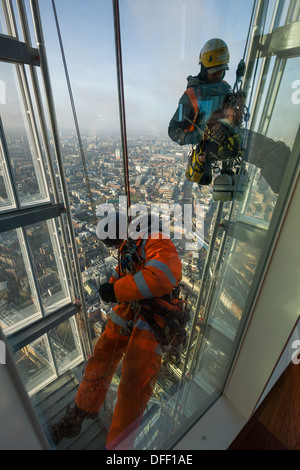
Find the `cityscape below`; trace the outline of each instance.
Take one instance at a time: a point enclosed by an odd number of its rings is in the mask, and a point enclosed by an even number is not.
[[[185,171],[188,160],[188,149],[173,144],[168,138],[136,137],[128,137],[129,180],[131,204],[140,204],[150,212],[155,207],[167,207],[167,212],[160,214],[162,223],[166,217],[170,227],[170,236],[173,240],[182,262],[181,290],[188,302],[191,320],[186,326],[187,333],[191,333],[191,328],[216,209],[212,196],[212,186],[201,187],[186,180]],[[124,171],[120,139],[116,137],[82,137],[83,158],[75,135],[61,135],[61,148],[77,250],[85,296],[88,324],[94,344],[104,328],[112,307],[101,300],[98,291],[101,284],[109,280],[118,262],[118,251],[106,248],[96,235],[97,218],[95,212],[98,206],[111,204],[116,210],[124,193]],[[0,237],[0,325],[8,335],[33,322],[41,316],[39,300],[46,315],[71,301],[67,269],[60,257],[61,229],[58,221],[48,220],[10,232],[3,232]],[[32,397],[55,377],[53,360],[59,372],[78,366],[83,360],[81,346],[77,339],[77,327],[71,319],[20,350],[16,354],[19,371]],[[53,200],[53,192],[45,159],[45,171],[34,162],[26,136],[9,135],[6,142],[11,164],[11,168],[18,197],[23,206]],[[218,313],[213,319],[214,326],[221,329],[227,338],[234,339],[257,259],[257,252],[243,253],[243,243],[237,247],[236,265],[227,268],[232,270],[232,284],[228,283],[222,293]],[[155,432],[151,439],[159,434],[159,420],[170,413],[174,409],[176,392],[186,358],[183,350],[166,351],[163,357],[163,366],[149,405],[154,414],[151,418],[157,425],[151,427]],[[226,356],[223,350],[210,345],[198,383],[204,396],[210,396],[216,387]],[[253,196],[247,214],[267,221],[272,210],[272,194],[263,201],[258,190]],[[181,236],[174,236],[175,218],[173,211],[174,205],[182,208],[183,215],[185,205],[191,208],[192,226],[188,234],[183,226]],[[121,372],[119,368],[115,375],[105,409],[106,415],[111,417]],[[201,334],[203,305],[196,323],[192,344],[196,344],[197,337]],[[186,420],[198,406],[190,394],[189,407],[184,411]],[[2,188],[1,204],[4,208],[7,203],[9,191],[7,183]],[[222,236],[220,232],[215,243],[215,253],[211,262],[211,269],[215,263]],[[196,205],[203,207],[202,220],[197,220]],[[229,213],[230,203],[224,203],[223,217]],[[59,169],[54,162],[58,185],[60,180]],[[196,242],[191,249],[187,249],[192,236]],[[24,246],[29,247],[31,261],[25,253]],[[195,234],[195,227],[200,227],[201,236]],[[32,267],[35,273],[37,283],[32,280]],[[145,429],[138,440],[144,440]],[[84,171],[83,157],[88,170]]]

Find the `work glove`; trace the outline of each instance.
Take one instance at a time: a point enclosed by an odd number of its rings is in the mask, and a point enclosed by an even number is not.
[[[117,301],[114,291],[114,284],[107,282],[100,286],[99,293],[99,294],[101,298],[104,302],[112,302],[116,303]]]
[[[197,130],[199,129],[195,129],[195,130],[191,132],[186,134],[184,137],[184,144],[188,144],[195,145],[199,143],[202,137],[201,133]]]

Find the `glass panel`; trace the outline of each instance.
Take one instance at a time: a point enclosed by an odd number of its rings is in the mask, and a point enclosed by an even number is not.
[[[249,161],[247,168],[250,180],[244,201],[213,203],[213,184],[199,186],[186,181],[185,172],[190,145],[179,146],[168,138],[168,126],[180,98],[186,89],[186,76],[190,72],[196,80],[199,74],[198,61],[200,47],[211,37],[226,37],[230,51],[230,70],[226,72],[226,81],[234,85],[236,67],[243,55],[253,3],[217,0],[206,4],[205,17],[198,1],[179,1],[174,9],[174,0],[156,1],[132,0],[120,2],[127,123],[131,186],[133,201],[143,203],[150,213],[152,203],[162,203],[195,206],[199,201],[205,208],[205,216],[201,223],[204,233],[203,247],[187,250],[185,237],[174,241],[181,259],[183,292],[191,308],[191,321],[187,323],[188,345],[163,348],[160,372],[145,400],[147,404],[136,437],[136,448],[165,449],[174,444],[222,391],[253,297],[253,292],[268,245],[268,231],[281,190],[280,182],[285,169],[290,163],[282,149],[293,145],[296,129],[296,118],[297,109],[288,98],[288,86],[300,65],[296,62],[279,63],[282,80],[275,73],[278,62],[276,57],[271,59],[267,78],[260,75],[262,61],[255,65],[255,73],[249,87],[251,93],[264,82],[265,89],[258,89],[261,98],[259,116],[266,121],[251,131],[251,140],[248,147]],[[83,142],[95,204],[107,202],[117,206],[124,187],[124,177],[118,132],[119,124],[115,70],[112,11],[103,7],[102,2],[93,2],[93,8],[86,8],[81,0],[66,0],[58,5],[63,35],[67,36],[69,68],[75,76],[75,99],[85,135]],[[53,37],[53,17],[49,15],[50,2],[41,2],[45,28],[54,93],[58,104],[58,120],[62,138],[63,153],[80,263],[82,269],[88,309],[88,320],[96,340],[111,312],[110,304],[99,302],[98,289],[107,279],[119,261],[115,250],[99,249],[95,241],[95,225],[92,216],[87,186],[78,157],[78,143],[70,121],[57,60],[58,54]],[[78,384],[82,379],[82,370],[74,366],[82,359],[75,322],[71,320],[60,325],[18,353],[18,366],[25,364],[23,375],[29,391],[32,395],[50,381],[50,386],[42,390],[48,424],[57,417],[56,397],[62,397],[59,413],[63,414],[68,403],[73,403]],[[26,227],[26,241],[35,270],[34,274],[42,304],[47,314],[70,300],[63,260],[59,254],[58,231],[53,220]],[[41,185],[38,177],[30,179],[34,174],[34,163],[18,173],[17,156],[13,146],[28,154],[31,144],[27,133],[22,145],[12,136],[19,124],[16,119],[9,140],[9,150],[20,200],[27,191],[26,183],[20,174],[25,172],[33,192],[27,194],[27,202],[37,200]],[[110,384],[100,414],[108,429],[117,399],[117,387],[127,379],[122,376],[122,350],[119,364]],[[62,442],[58,448],[87,447],[91,433],[83,430],[80,438],[68,443]],[[271,0],[266,24],[269,29],[275,6],[283,3]],[[130,380],[137,380],[137,361],[131,369]],[[280,127],[283,102],[287,125]],[[98,43],[97,60],[88,45]],[[117,342],[109,345],[113,352],[124,337],[119,336]],[[99,360],[99,369],[107,371],[109,366]],[[232,28],[233,18],[239,18],[234,32]],[[100,441],[94,439],[96,448],[101,448]],[[216,217],[222,211],[221,223]],[[145,359],[144,373],[149,365]],[[266,135],[257,134],[263,128]],[[197,218],[193,212],[193,225]],[[158,342],[153,341],[158,352]],[[8,118],[4,125],[9,128]]]
[[[300,57],[296,57],[287,59],[283,74],[284,73],[276,99],[275,105],[273,110],[268,129],[267,136],[272,139],[283,142],[291,149],[293,145],[299,126],[300,83],[298,77],[298,72],[300,68]],[[282,119],[283,116],[288,116],[288,119]]]
[[[6,25],[5,18],[2,5],[2,3],[1,1],[0,8],[0,34],[4,34],[6,35],[8,34]]]
[[[26,233],[33,260],[41,297],[46,314],[55,310],[71,301],[66,276],[64,265],[60,254],[57,230],[54,220],[48,220],[26,227]]]
[[[282,25],[286,24],[287,20],[287,12],[288,14],[290,3],[294,0],[287,0],[283,2],[280,2],[284,5],[280,7],[283,9],[279,11],[281,12],[281,13],[278,26],[282,26]]]
[[[267,13],[266,17],[265,28],[265,32],[271,32],[271,27],[273,18],[274,10],[276,6],[277,2],[278,4],[277,0],[269,0],[269,4]]]
[[[49,201],[48,190],[46,184],[39,144],[37,137],[34,137],[34,118],[28,104],[24,104],[22,94],[19,88],[23,86],[16,75],[16,70],[14,65],[0,62],[0,73],[2,81],[5,85],[6,95],[6,99],[4,104],[0,104],[2,120],[6,138],[6,143],[16,189],[20,202],[20,206],[27,206],[38,202]],[[20,67],[20,78],[24,79],[23,71]]]
[[[31,395],[35,393],[45,386],[56,377],[55,369],[48,340],[46,334],[20,350],[15,355],[15,361],[20,375],[29,395]]]
[[[298,57],[278,62],[271,62],[272,67],[269,72],[270,85],[272,81],[272,77],[277,75],[279,67],[282,74],[281,80],[278,84],[278,88],[274,87],[269,94],[270,99],[267,103],[268,108],[263,110],[259,128],[265,130],[266,135],[250,130],[249,147],[249,174],[251,178],[250,190],[241,211],[246,216],[256,220],[255,224],[264,224],[265,229],[270,222],[281,187],[281,181],[288,165],[292,149],[299,126],[299,89],[298,82],[295,77],[300,65],[300,58]],[[288,116],[290,119],[282,119],[283,115]]]
[[[81,362],[83,358],[77,328],[73,318],[61,324],[49,332],[49,336],[53,352],[54,358],[59,374],[63,373],[67,370],[74,366],[74,362],[75,363]]]
[[[41,317],[35,289],[29,262],[24,246],[24,242],[21,230],[15,231],[0,233],[0,325],[7,335],[27,325],[33,321]]]

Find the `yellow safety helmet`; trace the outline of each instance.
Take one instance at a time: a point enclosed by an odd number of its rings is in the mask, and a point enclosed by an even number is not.
[[[229,52],[228,48],[226,44],[223,40],[217,38],[213,38],[206,42],[203,47],[200,53],[199,58],[199,64],[203,64],[204,67],[209,69],[209,73],[214,73],[223,70],[228,70],[229,56]]]

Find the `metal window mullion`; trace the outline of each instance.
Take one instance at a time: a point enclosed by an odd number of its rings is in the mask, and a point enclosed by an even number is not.
[[[72,265],[72,261],[71,256],[69,250],[69,246],[67,240],[67,232],[65,223],[62,215],[61,214],[59,218],[61,227],[61,231],[66,258],[68,268],[68,272],[72,289],[73,301],[77,300],[76,299],[76,293],[78,289],[76,287],[76,283],[74,275],[74,269]]]
[[[45,316],[38,282],[32,257],[30,248],[28,242],[24,227],[16,229],[19,236],[20,244],[21,249],[26,270],[29,282],[33,291],[34,298],[37,303],[37,306],[42,317],[44,318]]]
[[[288,24],[292,22],[297,20],[297,11],[299,11],[299,5],[297,9],[296,7],[298,2],[298,0],[290,0],[290,1],[287,13],[286,15],[285,24]]]
[[[266,135],[269,127],[270,122],[270,118],[272,114],[275,104],[277,96],[281,82],[284,71],[286,65],[287,59],[281,59],[277,57],[274,66],[269,86],[269,92],[266,98],[264,107],[257,132],[262,135]]]
[[[37,171],[37,179],[39,183],[39,188],[43,193],[44,197],[50,200],[50,196],[48,188],[45,169],[43,160],[41,147],[40,142],[38,135],[37,126],[32,102],[29,90],[29,87],[24,64],[16,64],[17,73],[18,77],[24,104],[26,111],[27,120],[31,136],[31,140],[34,148],[33,163]],[[37,165],[35,165],[36,161]]]
[[[52,368],[53,366],[54,371],[53,372],[56,378],[59,376],[55,358],[52,345],[51,342],[48,332],[47,332],[43,335],[45,339],[45,348],[47,352],[47,358],[49,359],[49,363]],[[36,339],[38,339],[42,337],[41,335],[40,337]]]
[[[13,11],[11,3],[11,0],[2,0],[2,5],[6,23],[8,32],[8,35],[17,38],[17,32],[15,27]]]
[[[16,199],[14,191],[12,186],[12,182],[11,175],[9,170],[7,157],[2,144],[2,140],[0,135],[0,141],[1,163],[1,168],[2,166],[4,184],[6,193],[7,193],[8,201],[10,201],[10,205],[9,203],[1,208],[1,214],[4,212],[11,211],[11,210],[16,208]],[[7,186],[6,188],[6,184],[7,182]],[[1,121],[1,116],[0,119]]]
[[[76,322],[75,316],[72,316],[69,320],[74,338],[76,339],[76,343],[79,348],[81,356],[83,356],[83,347],[81,343],[81,341],[79,329]]]
[[[59,373],[58,368],[56,361],[54,350],[51,339],[50,334],[50,329],[45,335],[47,339],[48,345],[50,352],[50,356],[52,360],[52,364],[53,364],[56,377],[59,377]]]
[[[67,274],[64,268],[64,266],[62,254],[60,247],[60,243],[57,231],[57,227],[53,219],[49,219],[47,222],[49,232],[51,241],[52,242],[54,258],[56,259],[58,270],[59,275],[63,284],[65,292],[71,298],[70,294],[69,287],[67,280]]]
[[[300,17],[299,19],[300,13],[300,5],[298,1],[296,8],[295,9],[293,20],[294,21],[299,21]]]
[[[33,280],[35,287],[37,295],[38,304],[43,318],[46,316],[45,311],[42,300],[42,295],[40,287],[40,285],[35,267],[35,265],[32,251],[29,243],[28,240],[25,227],[21,228],[24,239],[24,244],[27,254],[30,267],[32,274]]]
[[[243,89],[247,95],[249,90],[253,85],[253,75],[255,75],[255,62],[257,61],[259,53],[258,48],[263,32],[265,20],[267,12],[268,4],[268,0],[258,0],[256,7],[254,20],[253,20],[251,36],[249,42],[249,46],[246,59],[245,58],[246,66],[246,71],[243,85]]]
[[[0,137],[3,154],[6,167],[7,173],[9,180],[9,184],[13,201],[13,202],[18,210],[20,207],[20,202],[17,191],[15,185],[10,161],[5,136],[2,122],[1,115],[0,116]]]
[[[284,5],[286,0],[277,0],[277,4],[274,10],[274,14],[273,19],[271,25],[270,32],[272,32],[272,31],[280,26],[280,22],[284,8]]]

